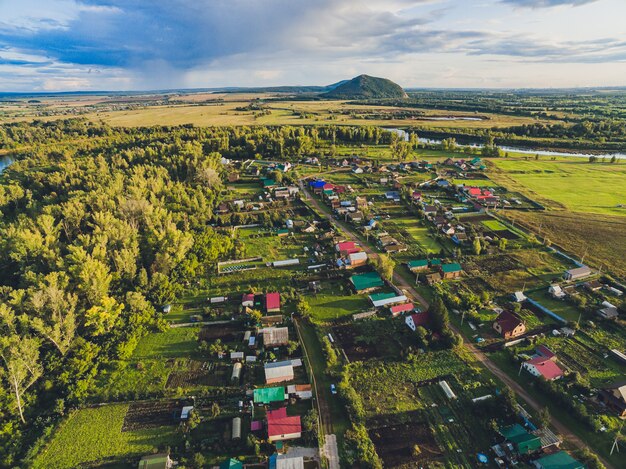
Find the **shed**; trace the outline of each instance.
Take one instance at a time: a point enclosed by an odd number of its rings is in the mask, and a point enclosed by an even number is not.
[[[231,381],[238,380],[240,379],[241,372],[242,368],[242,364],[238,362],[233,365],[233,368],[231,376]]]
[[[233,458],[221,462],[218,469],[243,469],[243,463]]]
[[[593,272],[588,266],[582,266],[577,268],[571,269],[565,272],[564,275],[565,280],[575,280],[583,278],[590,276]]]
[[[183,406],[182,410],[181,411],[181,417],[180,415],[181,420],[185,420],[189,418],[189,415],[192,410],[193,410],[194,406]]]
[[[267,384],[277,383],[281,382],[290,381],[294,379],[294,373],[293,366],[291,361],[281,361],[283,362],[266,363],[264,368],[266,381]]]
[[[240,417],[234,417],[232,421],[232,431],[231,435],[233,440],[240,439],[241,437],[241,427],[242,421]]]
[[[230,359],[233,360],[243,360],[244,356],[244,353],[242,352],[231,352],[230,355]]]
[[[276,454],[275,467],[277,469],[304,469],[304,458],[301,456],[290,456],[287,454]]]

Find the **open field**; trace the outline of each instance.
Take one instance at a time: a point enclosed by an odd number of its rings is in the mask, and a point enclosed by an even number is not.
[[[198,345],[198,335],[201,327],[183,327],[171,329],[165,332],[151,334],[141,339],[133,355],[133,359],[137,360],[153,358],[166,358],[189,357],[196,353]]]
[[[94,408],[86,408],[73,413],[62,423],[53,436],[47,448],[41,452],[33,464],[34,468],[46,469],[51,468],[60,469],[82,467],[95,462],[114,462],[151,453],[156,448],[177,444],[179,437],[176,432],[176,427],[171,426],[123,432],[122,428],[129,405],[125,404],[117,404]]]
[[[582,158],[571,158],[567,160],[553,161],[542,161],[514,159],[491,159],[491,167],[495,169],[489,174],[494,180],[512,190],[518,191],[550,208],[564,209],[574,212],[579,212],[626,216],[626,208],[617,206],[626,203],[626,187],[623,183],[626,177],[626,164],[591,164]]]
[[[68,117],[66,113],[83,113],[84,117],[97,121],[104,121],[115,126],[137,126],[193,124],[198,126],[229,125],[308,125],[333,124],[348,125],[423,126],[442,129],[463,127],[470,128],[481,128],[504,127],[533,123],[538,121],[531,117],[482,113],[483,120],[428,120],[429,117],[455,116],[466,117],[467,113],[438,110],[377,105],[355,105],[345,101],[304,101],[282,100],[279,95],[267,100],[263,105],[264,113],[247,108],[253,100],[267,98],[269,95],[248,93],[214,94],[201,93],[197,96],[190,94],[166,104],[153,100],[148,106],[132,109],[133,98],[126,98],[131,107],[119,102],[120,109],[111,110],[111,103],[96,97],[85,100],[51,100],[48,104],[49,110],[60,115],[45,116],[46,109],[13,106],[2,109],[13,120],[29,120],[36,117],[45,121]],[[419,114],[419,118],[402,116],[406,111]]]
[[[311,316],[314,321],[319,322],[331,321],[337,319],[364,311],[371,307],[366,295],[348,295],[338,292],[324,292],[308,299],[311,309]]]
[[[621,276],[626,276],[626,219],[622,217],[603,215],[558,212],[551,212],[537,213],[508,211],[507,217],[529,228],[552,241],[556,244],[580,257],[585,256],[585,260],[593,266],[607,270]]]

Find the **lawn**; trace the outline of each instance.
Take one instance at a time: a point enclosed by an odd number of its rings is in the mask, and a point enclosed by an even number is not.
[[[335,288],[332,292],[323,290],[319,295],[309,297],[308,301],[311,307],[311,316],[314,321],[319,322],[326,322],[364,311],[371,307],[367,295],[347,295]]]
[[[441,252],[442,247],[430,232],[429,228],[423,226],[421,221],[416,218],[407,217],[403,218],[398,217],[386,222],[385,225],[391,225],[402,233],[406,233],[413,241],[419,245],[424,254],[432,254]]]
[[[164,332],[150,334],[141,339],[133,355],[133,359],[137,360],[159,358],[167,358],[188,357],[197,353],[198,347],[198,335],[200,328],[198,325],[191,327],[186,327],[172,328]]]
[[[176,427],[164,427],[145,430],[121,432],[123,421],[128,408],[128,404],[117,404],[94,408],[89,408],[75,411],[58,427],[46,449],[39,454],[31,467],[44,469],[51,468],[59,469],[85,467],[97,462],[112,462],[134,458],[138,458],[143,455],[152,453],[155,449],[178,444],[180,437],[176,432]]]
[[[574,212],[579,212],[626,216],[626,208],[617,206],[626,203],[626,187],[623,183],[626,177],[626,164],[591,164],[582,158],[554,161],[510,159],[492,159],[494,170],[490,176],[496,181],[512,190],[517,190],[551,208],[564,209]]]
[[[564,300],[559,300],[552,297],[548,292],[548,287],[528,293],[525,295],[536,301],[556,314],[569,321],[577,321],[581,313],[582,312],[575,307]]]
[[[485,227],[493,231],[500,231],[505,230],[507,229],[506,225],[505,225],[500,222],[496,220],[485,220],[481,222]]]

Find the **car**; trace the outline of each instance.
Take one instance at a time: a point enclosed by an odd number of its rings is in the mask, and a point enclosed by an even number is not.
[[[330,387],[331,392],[333,395],[337,394],[337,390],[335,384],[331,384]]]

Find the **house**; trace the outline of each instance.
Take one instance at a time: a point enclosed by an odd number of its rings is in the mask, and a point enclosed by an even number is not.
[[[392,316],[395,317],[403,313],[412,312],[415,308],[414,304],[410,302],[406,303],[392,306],[389,308]]]
[[[219,469],[243,469],[243,463],[233,458],[228,459],[219,464]]]
[[[500,334],[503,338],[508,339],[524,334],[526,330],[525,323],[511,312],[507,311],[502,311],[493,323],[493,329]]]
[[[522,367],[534,376],[539,377],[540,376],[549,381],[559,379],[564,376],[563,372],[555,362],[555,358],[549,358],[539,355],[523,363]]]
[[[407,301],[407,297],[404,295],[398,295],[392,292],[393,293],[376,293],[369,296],[370,301],[372,302],[373,306],[377,308],[386,306],[394,304],[403,303]]]
[[[541,439],[537,436],[530,433],[519,424],[509,426],[505,427],[500,430],[501,435],[508,441],[513,444],[518,454],[525,455],[533,453],[542,449]]]
[[[593,272],[588,266],[582,266],[577,268],[571,269],[564,273],[564,279],[569,281],[581,279],[590,276]]]
[[[355,242],[349,241],[345,242],[341,242],[335,245],[335,248],[337,252],[341,254],[345,254],[354,249],[357,247]]]
[[[356,291],[361,292],[371,290],[375,288],[382,287],[384,284],[383,280],[377,272],[370,272],[362,274],[350,276],[350,280],[354,287]]]
[[[363,210],[368,208],[368,205],[366,197],[357,196],[356,199],[356,206],[357,210]]]
[[[360,266],[366,264],[368,258],[367,253],[362,251],[363,252],[352,253],[348,255],[348,263],[352,268]]]
[[[616,306],[612,304],[607,301],[603,301],[602,308],[598,310],[597,314],[605,319],[614,319],[619,316],[619,312]]]
[[[280,293],[275,292],[265,294],[265,308],[267,313],[280,312]]]
[[[262,388],[254,389],[253,394],[253,399],[255,404],[263,404],[268,405],[273,402],[285,402],[285,387],[271,387],[269,388]]]
[[[312,388],[311,384],[297,384],[288,386],[287,390],[288,394],[297,396],[300,399],[312,399]]]
[[[275,315],[263,316],[261,319],[261,326],[266,327],[281,324],[285,321],[283,316],[279,314],[280,315]]]
[[[294,380],[294,375],[293,366],[292,362],[289,360],[280,362],[266,363],[264,367],[265,376],[267,385],[268,384],[278,383],[282,382]]]
[[[277,454],[270,457],[270,469],[304,469],[304,460],[303,456],[291,456],[287,454]],[[274,461],[271,459],[274,458]],[[274,465],[271,463],[274,462]]]
[[[165,453],[156,454],[145,456],[141,459],[138,465],[138,469],[170,469],[173,465],[173,461],[169,458],[169,454]]]
[[[310,188],[312,189],[315,194],[320,194],[323,192],[326,182],[322,180],[317,180],[313,181],[310,181],[309,184]]]
[[[407,251],[408,247],[404,244],[396,241],[393,243],[389,244],[384,247],[385,252],[387,253],[402,252]]]
[[[416,331],[417,327],[421,326],[425,326],[428,322],[429,316],[427,312],[420,312],[406,316],[405,323],[411,330]]]
[[[429,265],[428,260],[426,259],[421,259],[417,260],[410,261],[406,264],[411,272],[417,272],[428,269]]]
[[[358,211],[354,212],[348,213],[348,217],[350,221],[355,223],[360,222],[363,220],[363,214],[361,211]]]
[[[448,224],[441,228],[443,233],[449,236],[454,235],[455,233],[455,229],[452,225]]]
[[[301,437],[301,420],[300,416],[287,416],[287,411],[286,406],[282,408],[268,411],[267,416],[268,440],[271,442],[292,439],[296,439]]]
[[[460,264],[456,263],[451,263],[449,264],[443,264],[441,267],[442,274],[444,279],[451,279],[460,277],[462,272],[462,268]]]
[[[566,297],[567,296],[565,292],[563,291],[559,285],[550,285],[549,289],[548,287],[548,292],[553,298],[558,299],[562,299]]]
[[[423,207],[423,211],[426,216],[429,216],[436,215],[437,211],[437,208],[433,205],[424,205]]]
[[[567,453],[563,451],[561,451],[542,457],[534,461],[533,463],[536,469],[584,469],[586,466],[572,457]]]
[[[626,417],[626,381],[624,381],[602,389],[599,392],[598,399],[608,407],[616,412],[619,417]]]
[[[261,333],[265,347],[275,347],[280,346],[287,345],[289,341],[289,331],[287,327],[269,327],[261,330]]]
[[[435,284],[441,281],[442,279],[441,275],[438,271],[434,273],[429,273],[425,275],[425,279],[426,283],[430,286]]]
[[[602,289],[604,285],[597,280],[591,280],[593,281],[589,281],[584,284],[585,289],[586,289],[591,292],[596,292]]]
[[[241,302],[242,307],[247,307],[251,308],[255,306],[254,305],[255,296],[252,292],[247,294],[243,294],[242,299],[242,304]]]
[[[520,303],[526,301],[527,297],[523,294],[524,293],[520,291],[514,293],[514,301]]]

